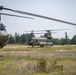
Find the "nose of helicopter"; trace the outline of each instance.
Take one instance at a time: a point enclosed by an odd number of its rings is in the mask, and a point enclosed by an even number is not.
[[[0,34],[0,46],[2,47],[7,44],[9,36],[9,34],[5,33],[7,34]]]

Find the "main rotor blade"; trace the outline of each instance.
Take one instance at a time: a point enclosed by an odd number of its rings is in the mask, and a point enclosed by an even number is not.
[[[39,32],[50,31],[59,31],[68,30],[70,29],[56,29],[52,30],[48,29],[49,30],[33,30],[23,31],[26,32],[31,32],[31,31],[35,32]]]
[[[43,33],[33,33],[36,34],[45,34],[47,32]],[[56,32],[50,32],[53,33],[58,33]]]
[[[32,33],[35,34],[45,34],[43,33]],[[30,33],[25,33],[28,34],[32,34]]]
[[[46,34],[44,33],[32,33],[35,34]],[[56,32],[50,32],[53,33],[58,33]],[[32,34],[30,33],[25,33],[28,34]]]
[[[4,6],[0,6],[1,11],[3,9],[8,10],[19,13],[24,14],[25,14],[33,16],[43,18],[55,21],[63,23],[72,25],[76,26],[76,24],[74,23],[69,22],[57,19],[48,17],[46,16],[36,14],[27,12],[16,10],[11,9],[3,7]]]
[[[53,30],[45,30],[48,31],[59,31],[68,30],[70,29],[57,29]]]
[[[2,15],[11,16],[18,17],[30,19],[34,19],[34,18],[22,16],[10,14],[4,13],[0,13]]]
[[[58,31],[69,30],[67,29],[57,29],[53,30],[35,30],[38,31]]]

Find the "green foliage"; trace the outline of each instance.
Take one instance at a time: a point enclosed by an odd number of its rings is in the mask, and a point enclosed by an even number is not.
[[[28,39],[28,35],[26,34],[22,34],[20,37],[20,43],[25,44],[26,43]]]
[[[10,44],[14,44],[15,42],[15,41],[14,37],[10,34],[10,35],[8,43]]]
[[[12,44],[21,44],[19,43],[24,44],[27,42],[28,36],[29,35],[25,34],[20,35],[16,33],[15,32],[15,36],[10,35],[9,40],[9,42],[7,43]]]
[[[20,38],[19,34],[15,33],[15,43],[20,43]]]
[[[66,40],[67,39],[61,38],[61,45],[65,45],[67,43]]]
[[[74,36],[71,40],[71,44],[76,44],[76,35],[74,35]]]
[[[24,34],[20,35],[17,33],[16,32],[14,36],[10,35],[9,42],[7,43],[12,44],[26,44],[28,39],[32,37],[29,36],[29,34]],[[71,39],[70,40],[66,34],[65,37],[66,38],[57,39],[59,38],[53,39],[53,44],[56,45],[61,45],[72,44],[76,44],[76,35]]]
[[[60,45],[60,41],[57,37],[56,39],[53,39],[53,44],[56,45]]]
[[[60,42],[61,40],[61,45],[71,44],[70,43],[70,39],[66,38],[68,39],[62,38],[61,38]]]

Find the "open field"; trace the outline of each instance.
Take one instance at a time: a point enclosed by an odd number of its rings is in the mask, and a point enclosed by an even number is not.
[[[29,47],[25,45],[7,45],[2,49],[0,49],[0,75],[76,75],[76,45],[66,45],[60,46],[46,47],[40,48],[34,47],[36,48]]]

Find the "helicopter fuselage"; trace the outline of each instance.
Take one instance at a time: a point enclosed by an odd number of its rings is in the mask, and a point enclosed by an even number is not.
[[[0,48],[3,48],[8,42],[9,35],[8,34],[6,30],[4,25],[2,24],[0,24]]]
[[[52,39],[48,39],[44,37],[33,37],[33,38],[28,40],[27,44],[33,47],[35,46],[39,46],[41,47],[48,46],[46,45],[52,46],[53,44],[51,40]]]

